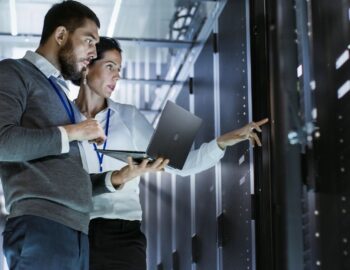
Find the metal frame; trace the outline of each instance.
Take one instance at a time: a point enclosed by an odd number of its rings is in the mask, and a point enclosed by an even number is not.
[[[186,41],[171,40],[153,39],[142,39],[134,38],[114,37],[124,45],[122,46],[137,46],[144,47],[163,48],[184,49],[188,49],[193,46],[194,42]],[[23,34],[19,33],[15,36],[10,33],[0,32],[0,41],[1,43],[5,42],[16,43],[16,44],[20,43],[36,45],[39,44],[40,39],[40,35],[36,34]]]
[[[217,20],[223,9],[225,5],[227,0],[220,0],[216,2],[216,8],[209,18],[207,18],[206,22],[203,26],[194,43],[192,45],[182,56],[178,56],[177,60],[174,64],[174,70],[177,70],[175,76],[172,76],[171,71],[167,74],[166,79],[169,80],[171,76],[175,81],[180,81],[184,82],[188,78],[191,67],[198,57],[202,49],[212,30],[214,22]],[[156,98],[152,106],[153,109],[160,109],[164,107],[167,100],[175,100],[184,85],[182,84],[178,85],[171,85],[168,90],[165,94]]]
[[[297,47],[295,41],[296,17],[293,0],[286,0],[280,1],[274,0],[256,1],[252,0],[251,4],[253,16],[252,21],[252,56],[253,106],[253,112],[255,120],[269,115],[271,128],[270,138],[264,144],[269,146],[267,151],[256,155],[256,164],[265,164],[261,167],[256,168],[256,189],[257,269],[275,270],[284,269],[288,270],[303,269],[303,249],[301,192],[302,188],[301,157],[300,147],[296,145],[290,145],[288,139],[289,132],[295,128],[294,114],[299,113],[291,108],[298,108],[299,102],[297,87],[298,83],[297,76]]]

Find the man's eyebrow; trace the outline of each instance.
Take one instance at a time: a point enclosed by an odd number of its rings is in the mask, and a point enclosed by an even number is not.
[[[84,35],[90,37],[96,41],[100,42],[99,41],[99,38],[94,35],[90,32],[85,32]]]

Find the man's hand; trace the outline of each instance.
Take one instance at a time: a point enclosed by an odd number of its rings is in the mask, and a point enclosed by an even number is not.
[[[154,162],[150,163],[148,159],[144,159],[140,164],[134,164],[134,163],[131,157],[128,157],[128,165],[124,167],[120,170],[118,171],[114,171],[112,174],[112,179],[111,179],[113,186],[118,186],[120,189],[120,186],[133,179],[146,173],[149,173],[156,172],[164,170],[164,167],[169,163],[169,159],[158,158]]]
[[[249,140],[253,145],[257,144],[258,146],[262,145],[260,140],[258,136],[254,131],[262,132],[260,127],[268,122],[268,118],[263,119],[257,122],[252,122],[239,129],[229,132],[217,138],[217,142],[220,148],[223,149],[228,146],[231,146],[239,142],[250,139]]]
[[[102,144],[106,139],[106,135],[105,135],[103,130],[99,123],[95,120],[93,119],[88,119],[86,120],[81,122],[77,124],[75,124],[63,126],[65,129],[67,133],[69,141],[75,141],[73,140],[83,141],[85,140],[92,141],[98,144]]]

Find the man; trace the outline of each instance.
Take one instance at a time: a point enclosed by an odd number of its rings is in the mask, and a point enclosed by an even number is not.
[[[91,119],[75,124],[75,108],[66,95],[67,87],[64,80],[79,78],[82,71],[96,55],[95,45],[99,40],[98,30],[99,20],[92,10],[80,3],[73,1],[66,1],[55,5],[46,14],[39,48],[34,52],[28,51],[24,58],[17,60],[9,59],[0,61],[0,175],[3,185],[6,204],[9,213],[4,232],[4,251],[10,269],[37,269],[53,270],[69,269],[73,270],[88,269],[88,241],[87,237],[92,185],[96,192],[106,192],[112,173],[89,176],[82,167],[77,141],[92,140],[101,144],[105,139],[104,132],[96,121]]]

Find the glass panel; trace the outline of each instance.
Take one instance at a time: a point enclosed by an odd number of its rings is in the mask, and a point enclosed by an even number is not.
[[[100,35],[106,35],[109,27],[115,30],[111,34],[116,37],[140,39],[152,39],[181,40],[192,41],[209,15],[213,12],[216,6],[217,2],[213,1],[169,0],[121,0],[117,1],[105,0],[91,0],[82,2],[96,12],[101,22]],[[15,5],[17,28],[19,34],[24,34],[41,35],[43,20],[47,10],[58,0],[16,0]],[[0,33],[11,33],[11,17],[9,1],[0,1]]]
[[[151,39],[184,40],[192,41],[203,23],[207,17],[215,8],[215,3],[208,1],[189,1],[167,0],[151,0],[147,1],[137,0],[130,0],[126,1],[123,1],[121,7],[114,34],[115,36]]]
[[[186,0],[87,0],[81,1],[96,13],[100,21],[100,36],[108,33],[120,41],[123,52],[123,78],[119,83],[113,97],[122,102],[135,104],[139,108],[157,113],[161,106],[162,100],[166,99],[170,88],[174,84],[178,88],[186,76],[184,72],[180,72],[189,56],[188,52],[197,38],[203,39],[203,32],[210,32],[210,27],[222,1]],[[34,50],[38,47],[45,15],[52,5],[60,1],[57,0],[10,0],[0,1],[0,60],[6,58],[22,58],[26,50]],[[17,35],[11,35],[13,22],[17,25]],[[72,99],[76,95],[76,91],[72,91]],[[191,57],[195,57],[192,49]],[[198,49],[201,46],[193,46]],[[202,28],[207,30],[201,32]]]

